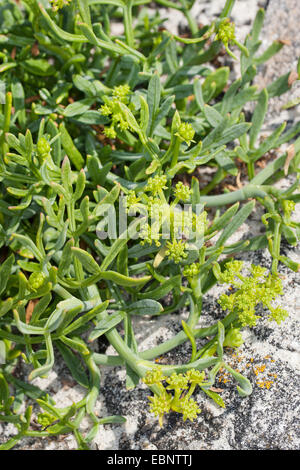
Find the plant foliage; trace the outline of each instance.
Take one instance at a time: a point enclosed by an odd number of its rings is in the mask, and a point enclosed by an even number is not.
[[[111,366],[126,365],[126,386],[133,389],[142,378],[152,391],[151,409],[163,425],[163,415],[171,411],[181,413],[184,419],[195,420],[200,410],[192,395],[196,386],[221,406],[225,406],[221,397],[211,389],[220,368],[225,367],[238,382],[238,391],[242,397],[251,394],[250,381],[229,367],[223,356],[224,347],[239,347],[242,342],[240,328],[255,325],[262,311],[259,302],[269,311],[269,319],[280,323],[288,313],[273,302],[283,293],[278,271],[279,262],[297,272],[300,266],[280,252],[281,238],[296,246],[300,233],[300,224],[293,221],[292,213],[299,200],[300,122],[285,131],[285,122],[264,139],[260,136],[270,98],[283,94],[290,89],[290,70],[261,91],[253,83],[258,68],[284,45],[277,40],[262,54],[259,50],[264,11],[259,9],[250,33],[243,44],[236,41],[234,24],[229,20],[234,0],[227,0],[219,19],[212,24],[199,28],[190,12],[193,1],[156,0],[156,9],[150,8],[148,0],[53,0],[49,3],[44,0],[0,0],[0,92],[0,250],[0,357],[6,358],[0,366],[0,420],[16,425],[17,434],[0,447],[9,450],[22,438],[74,433],[79,449],[87,449],[102,424],[124,422],[121,416],[98,417],[94,409],[100,388],[101,365]],[[180,332],[164,343],[140,353],[133,321],[136,315],[151,317],[180,312],[185,305],[190,313]],[[57,407],[52,397],[30,382],[38,377],[46,377],[61,357],[74,378],[87,392],[82,400],[65,408]],[[218,282],[230,285],[235,290],[219,299],[225,315],[215,324],[199,328],[203,296]],[[228,259],[245,250],[258,250],[267,247],[273,259],[269,272],[256,265],[247,276],[240,261]],[[183,37],[174,35],[165,29],[158,10],[161,5],[178,10],[185,15],[189,26],[188,34]],[[261,235],[232,243],[230,238],[253,212],[256,203],[264,209]],[[155,358],[186,342],[191,341],[192,355],[187,364],[156,367]],[[117,356],[95,353],[92,342],[104,335],[117,352]],[[109,205],[117,221],[122,210],[128,218],[128,229],[122,230],[119,221],[106,235],[109,217],[106,211]],[[256,164],[288,141],[291,146],[262,169]],[[241,187],[231,190],[223,188],[227,181],[237,177],[242,166],[247,175]],[[32,369],[27,380],[18,379],[14,371],[22,360]],[[288,173],[294,181],[287,189],[278,189],[273,183]],[[238,57],[241,75],[233,82],[230,78],[230,63]],[[214,174],[206,186],[198,183],[202,173],[209,166]],[[189,204],[189,216],[182,222],[177,204]],[[82,434],[80,423],[87,414],[92,425],[88,433]],[[40,407],[36,427],[32,426],[32,403]],[[162,237],[162,227],[168,219],[170,227],[169,237]],[[124,25],[124,34],[114,33],[116,21]],[[225,65],[215,65],[225,46]],[[198,349],[197,338],[210,338],[206,345]],[[144,214],[154,215],[159,214],[151,227]],[[244,108],[250,101],[254,110],[251,116]],[[165,299],[168,294],[173,303],[166,306]]]

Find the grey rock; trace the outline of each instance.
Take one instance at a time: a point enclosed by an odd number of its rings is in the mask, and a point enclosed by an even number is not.
[[[275,40],[280,40],[286,43],[279,53],[274,56],[265,64],[260,68],[257,83],[260,88],[267,86],[274,80],[287,73],[291,72],[295,73],[297,69],[297,65],[300,55],[300,36],[299,32],[300,12],[298,0],[270,0],[266,13],[265,21],[261,36],[263,40],[263,51]],[[293,121],[299,120],[300,114],[300,105],[296,106],[286,111],[282,112],[284,107],[289,103],[300,99],[300,81],[298,80],[291,85],[290,91],[279,97],[270,98],[270,106],[267,118],[269,122],[282,122],[282,120]]]

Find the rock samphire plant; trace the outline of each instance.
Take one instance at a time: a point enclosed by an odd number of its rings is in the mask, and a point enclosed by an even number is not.
[[[283,293],[278,268],[280,262],[296,272],[300,266],[280,252],[281,239],[296,246],[300,228],[291,215],[299,198],[300,122],[285,130],[285,122],[262,139],[261,132],[270,99],[288,91],[296,74],[289,71],[262,90],[253,84],[259,66],[281,49],[285,42],[277,40],[261,53],[259,36],[265,13],[260,9],[244,44],[238,43],[230,16],[235,0],[227,0],[219,18],[212,24],[199,27],[190,12],[193,1],[101,0],[23,0],[0,0],[0,72],[0,192],[0,297],[0,422],[14,424],[18,433],[0,447],[10,450],[20,439],[74,433],[79,449],[87,449],[103,423],[123,423],[123,416],[99,416],[94,409],[100,389],[101,366],[126,367],[126,385],[130,390],[142,380],[151,389],[150,408],[163,426],[163,415],[173,411],[192,421],[201,413],[193,392],[198,389],[224,407],[222,397],[212,388],[218,371],[225,367],[237,382],[240,396],[251,394],[251,382],[226,363],[223,347],[239,347],[242,343],[241,328],[255,326],[262,314],[279,324],[288,314],[275,300]],[[31,381],[48,376],[56,361],[62,360],[86,392],[83,400],[60,409],[49,394]],[[139,346],[133,320],[137,316],[152,317],[176,313],[182,329],[172,338],[144,351]],[[217,282],[231,288],[218,299],[224,313],[214,325],[201,324],[202,299]],[[252,213],[256,204],[262,212],[262,234],[233,242],[231,238]],[[235,256],[243,251],[268,248],[272,259],[269,271],[253,264],[248,270]],[[186,34],[176,36],[165,29],[160,6],[180,11],[187,19]],[[156,365],[156,359],[187,341],[191,343],[191,356],[185,364]],[[95,352],[94,341],[105,338],[116,352],[114,356]],[[232,81],[229,68],[239,60],[240,76]],[[290,186],[283,189],[274,184],[287,174]],[[80,425],[86,415],[90,420],[90,430],[84,433]],[[124,25],[124,33],[116,32],[116,25]],[[180,318],[183,310],[189,314],[185,322]],[[22,377],[20,370],[29,370],[29,377]],[[277,150],[289,142],[287,151]]]

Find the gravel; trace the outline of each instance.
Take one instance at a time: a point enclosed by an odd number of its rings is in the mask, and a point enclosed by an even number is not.
[[[219,376],[217,386],[222,390],[221,395],[226,405],[225,409],[219,408],[209,399],[200,394],[195,396],[202,410],[195,423],[183,422],[181,417],[174,413],[167,415],[163,429],[159,427],[158,420],[149,413],[147,402],[148,390],[143,384],[133,390],[125,391],[125,372],[120,368],[103,368],[101,392],[95,409],[99,416],[121,414],[127,418],[125,425],[106,425],[101,428],[93,444],[94,449],[116,450],[120,449],[215,450],[235,450],[298,449],[300,444],[299,423],[300,408],[299,399],[300,356],[299,345],[299,274],[290,271],[281,265],[280,272],[283,280],[284,292],[281,302],[289,312],[289,318],[280,326],[263,319],[255,328],[243,332],[245,342],[238,352],[226,351],[226,358],[233,368],[238,368],[253,384],[253,394],[247,398],[242,398],[238,395],[234,381],[227,375]],[[239,39],[243,39],[248,32],[258,7],[267,7],[266,21],[263,32],[263,48],[267,47],[273,40],[278,38],[291,41],[268,65],[261,68],[257,83],[261,88],[285,71],[295,68],[300,52],[300,37],[298,33],[300,12],[297,0],[272,0],[268,1],[238,0],[231,16],[236,23]],[[59,406],[66,406],[81,399],[84,395],[84,390],[73,382],[66,367],[58,361],[47,379],[35,379],[33,383],[49,391]],[[155,345],[169,338],[180,330],[180,321],[187,316],[184,312],[180,318],[176,314],[153,320],[137,320],[134,327],[141,350]],[[289,94],[272,100],[266,128],[270,128],[285,119],[290,123],[299,119],[299,106],[285,111],[279,115],[284,105],[299,96],[299,82],[294,84]],[[40,439],[26,439],[18,444],[17,449],[76,449],[76,443],[72,435]],[[223,0],[196,1],[193,10],[193,16],[200,22],[205,24],[219,14],[224,4]],[[218,295],[223,291],[223,287],[215,287],[204,300],[204,311],[199,326],[204,326],[223,315],[217,301]],[[256,210],[231,240],[236,241],[247,235],[260,233],[260,212]],[[248,264],[252,263],[270,267],[271,257],[266,249],[258,252],[242,254],[241,258]],[[170,362],[187,362],[190,356],[190,346],[186,343],[166,356]],[[177,32],[178,24],[184,29],[184,21],[177,13],[170,16],[164,8],[159,11],[168,18],[165,24],[169,30]],[[281,253],[300,263],[300,247],[293,247],[283,244]],[[0,427],[0,444],[16,433],[11,423]],[[91,424],[86,418],[81,429],[87,429]],[[109,354],[115,354],[111,346],[105,351]],[[300,221],[299,208],[295,215],[295,220]],[[29,373],[24,365],[23,375]]]

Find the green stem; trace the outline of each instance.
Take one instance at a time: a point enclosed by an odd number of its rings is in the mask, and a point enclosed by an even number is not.
[[[140,356],[145,359],[151,359],[160,356],[182,344],[187,340],[187,336],[183,330],[172,338],[161,344],[160,345],[140,353]],[[214,326],[204,328],[194,329],[193,331],[195,338],[202,338],[208,336],[213,336],[217,334],[218,328],[217,324],[213,325]],[[230,313],[221,321],[225,327],[232,323],[236,317],[236,313]]]
[[[202,297],[199,293],[199,282],[197,282],[197,286],[195,282],[194,287],[192,284],[193,293],[191,303],[192,301],[190,315],[187,322],[190,327],[193,329],[198,322],[202,309]],[[201,285],[200,287],[200,292],[201,290]]]
[[[128,347],[119,334],[116,329],[111,329],[113,330],[108,331],[105,336],[106,336],[108,340],[114,348],[119,354],[122,358],[140,377],[144,376],[147,369],[138,363],[140,359],[136,354],[132,352],[130,348]],[[97,355],[95,353],[94,359],[97,364]]]
[[[188,338],[183,330],[172,338],[161,344],[145,351],[141,352],[138,359],[149,360],[153,359],[164,354],[177,347],[184,343]],[[94,353],[94,359],[97,364],[101,364],[109,366],[115,366],[124,364],[123,354],[119,356],[109,356],[102,354]],[[208,336],[213,336],[217,334],[218,328],[216,324],[210,327],[195,329],[193,331],[195,338],[202,338]],[[230,313],[221,321],[225,328],[236,319],[236,313]],[[131,350],[129,350],[131,356],[133,354]],[[135,361],[137,357],[135,354]],[[115,348],[118,353],[119,351]],[[123,340],[120,338],[121,342]],[[113,343],[111,344],[115,347]]]
[[[188,9],[184,9],[183,12],[188,22],[189,26],[192,36],[196,36],[198,32],[198,25],[197,23],[191,14],[190,10]]]
[[[225,18],[229,16],[230,15],[235,3],[235,0],[227,0],[222,12],[220,16],[220,18]]]
[[[74,203],[72,200],[67,206],[67,210],[70,223],[70,230],[72,234],[73,238],[74,236],[75,247],[79,247],[79,237],[75,235],[76,233],[76,225],[75,210]],[[78,259],[74,256],[74,268],[76,279],[79,281],[83,281],[84,277],[83,269],[81,264]],[[80,289],[81,292],[84,296],[84,291]]]
[[[171,403],[171,406],[172,410],[179,412],[180,412],[181,406],[180,399],[182,390],[180,389],[175,389],[174,391],[174,395],[173,399]]]
[[[9,149],[8,145],[5,141],[5,134],[9,131],[12,106],[12,93],[7,91],[4,109],[4,122],[2,130],[2,134],[0,138],[0,146],[2,158],[3,160],[5,156]]]
[[[186,18],[188,22],[190,30],[193,36],[197,35],[198,31],[198,27],[197,23],[193,17],[192,18],[191,12],[190,10],[192,5],[191,4],[189,1],[185,0],[180,0],[180,2],[182,5],[182,11]]]
[[[263,198],[267,196],[267,193],[263,187],[249,184],[242,189],[228,193],[220,195],[212,196],[201,196],[201,202],[206,204],[207,207],[213,207],[222,206],[245,200],[245,199],[261,197]]]
[[[275,228],[273,242],[273,248],[272,253],[271,253],[273,257],[272,264],[272,273],[275,274],[277,273],[279,257],[280,255],[280,250],[281,236],[282,226],[281,222],[276,222],[275,224]]]
[[[132,48],[134,48],[134,36],[133,32],[132,15],[132,6],[133,2],[132,0],[128,0],[125,4],[123,9],[124,17],[124,24],[126,41],[128,46]]]
[[[251,162],[247,163],[248,174],[249,180],[252,180],[255,176],[254,162],[253,161],[249,161]]]
[[[185,396],[186,398],[190,398],[192,396],[197,385],[196,383],[192,383],[189,390]]]
[[[45,431],[24,431],[26,432],[22,433],[22,436],[27,437],[35,437],[39,438],[42,437],[46,437],[50,435],[49,432]]]
[[[142,373],[140,366],[137,365],[137,361],[145,361],[153,359],[164,354],[186,342],[188,338],[183,330],[172,338],[161,344],[152,348],[142,352],[138,355],[133,353],[124,342],[116,330],[112,330],[105,335],[119,354],[119,356],[109,356],[102,354],[95,353],[94,356],[95,363],[110,366],[116,366],[123,365],[126,360],[135,372],[138,368],[138,374]],[[218,330],[217,324],[212,326],[193,330],[195,338],[201,338],[216,335]],[[0,329],[0,338],[4,338],[15,342],[18,344],[25,344],[24,337]],[[225,328],[235,320],[237,314],[230,313],[221,321]],[[46,339],[42,336],[37,336],[30,338],[30,344],[39,344]],[[155,364],[144,362],[143,372]],[[61,336],[54,333],[51,337],[53,341],[59,338]]]

